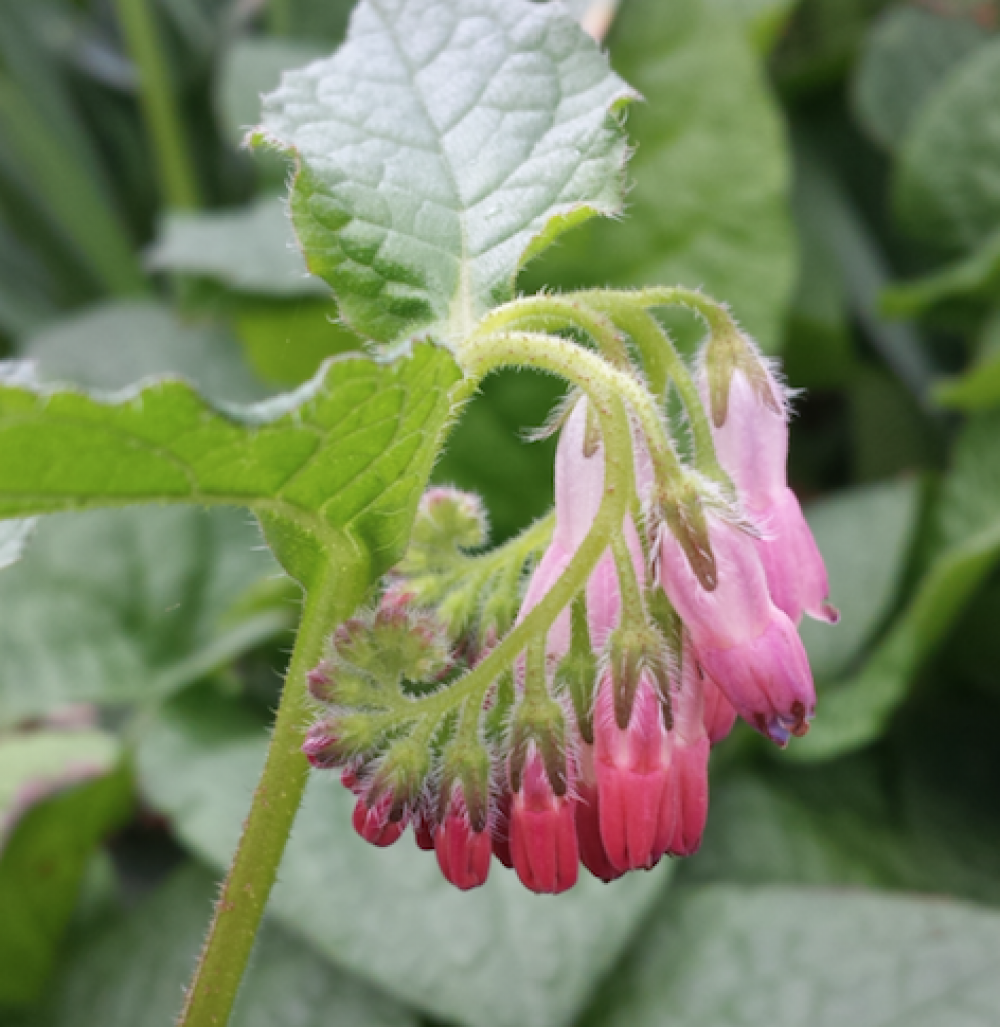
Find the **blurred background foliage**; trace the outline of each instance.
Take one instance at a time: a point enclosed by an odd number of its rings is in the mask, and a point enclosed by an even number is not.
[[[811,734],[781,755],[739,728],[717,753],[709,831],[697,857],[604,887],[591,880],[559,899],[531,897],[499,869],[478,893],[458,894],[408,842],[376,852],[351,834],[348,796],[330,780],[312,782],[235,1021],[240,1027],[457,1023],[475,1027],[817,1025],[1000,1023],[1000,753],[995,728],[1000,708],[1000,4],[991,0],[622,0],[607,43],[614,65],[649,101],[630,114],[633,188],[624,222],[588,223],[524,271],[522,288],[681,281],[725,298],[800,389],[791,472],[828,562],[841,627],[803,629],[820,687],[819,717]],[[171,1023],[260,767],[297,603],[244,514],[173,509],[47,517],[20,561],[0,574],[0,1023],[9,1027],[164,1027]],[[331,50],[344,35],[351,0],[0,0],[0,342],[7,356],[34,360],[42,377],[114,390],[153,373],[182,373],[217,400],[252,401],[301,383],[327,356],[359,347],[323,285],[306,275],[279,198],[289,170],[277,156],[248,154],[239,143],[280,72]],[[512,373],[491,378],[456,430],[435,475],[485,494],[498,542],[541,515],[550,503],[552,442],[523,443],[559,396],[551,379]],[[697,326],[679,317],[669,324],[686,347],[697,344]],[[5,526],[0,563],[10,563],[21,538]]]

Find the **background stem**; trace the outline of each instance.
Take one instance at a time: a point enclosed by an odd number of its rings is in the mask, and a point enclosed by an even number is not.
[[[305,675],[320,661],[327,635],[362,602],[367,584],[367,562],[359,556],[354,562],[338,561],[318,580],[307,595],[266,761],[237,850],[215,911],[215,915],[177,1027],[223,1027],[227,1024],[308,778],[309,765],[300,750],[310,715]]]
[[[147,0],[117,0],[118,16],[129,53],[138,70],[141,104],[155,159],[161,186],[167,204],[176,209],[196,209],[200,204],[198,187],[193,165],[176,104],[172,85],[158,35],[155,20]]]

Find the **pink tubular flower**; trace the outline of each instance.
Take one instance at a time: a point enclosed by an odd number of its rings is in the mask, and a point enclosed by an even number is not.
[[[542,759],[532,744],[524,766],[520,791],[513,793],[510,828],[510,848],[514,867],[522,883],[535,893],[560,893],[573,887],[577,881],[579,857],[572,801],[569,796],[556,796],[547,777]]]
[[[711,745],[716,745],[729,735],[734,725],[737,714],[722,690],[702,668],[702,686],[704,705],[704,724]]]
[[[815,695],[809,663],[793,623],[772,603],[763,569],[751,536],[708,511],[709,536],[718,569],[718,585],[712,592],[703,588],[692,571],[683,551],[668,529],[661,530],[659,572],[664,589],[687,628],[703,669],[719,685],[737,712],[756,729],[780,745],[785,745],[792,734],[804,734],[815,711]]]
[[[593,746],[581,744],[579,759],[579,775],[576,788],[575,821],[580,860],[592,875],[605,883],[609,883],[625,873],[613,865],[604,846],[600,825],[600,801],[594,765]]]
[[[762,357],[758,357],[761,380],[756,389],[739,367],[732,374],[725,421],[722,425],[713,424],[716,451],[721,465],[733,479],[748,513],[763,531],[756,543],[773,602],[797,625],[804,612],[817,619],[833,623],[839,618],[836,610],[828,603],[829,587],[826,567],[794,493],[787,487],[788,418],[784,390],[771,373]],[[703,396],[709,389],[703,378]]]
[[[672,689],[673,728],[671,733],[673,742],[670,782],[665,802],[672,804],[673,832],[665,850],[677,856],[690,856],[699,849],[707,818],[709,793],[708,780],[708,763],[711,745],[705,725],[704,684],[708,679],[701,675],[690,642],[685,647],[681,672]],[[670,818],[665,814],[662,819],[666,822]]]
[[[594,760],[598,786],[601,837],[610,862],[617,870],[649,869],[658,862],[666,848],[662,843],[672,835],[674,811],[663,801],[671,773],[671,740],[665,727],[662,709],[654,681],[647,672],[643,672],[638,685],[628,725],[623,731],[616,723],[611,675],[606,671],[599,685],[594,716]]]
[[[713,425],[718,458],[738,489],[747,513],[761,526],[762,536],[756,543],[774,604],[798,625],[803,613],[834,624],[839,616],[829,602],[830,584],[823,561],[797,499],[787,482],[786,466],[789,455],[789,418],[783,388],[771,373],[763,357],[758,357],[761,380],[757,389],[739,368],[733,372],[725,423]],[[707,384],[702,381],[702,394],[707,394]]]
[[[447,880],[461,890],[468,890],[483,885],[488,877],[492,852],[492,840],[489,830],[477,831],[473,829],[460,787],[455,787],[446,815],[437,829],[434,838],[434,846],[441,871]]]

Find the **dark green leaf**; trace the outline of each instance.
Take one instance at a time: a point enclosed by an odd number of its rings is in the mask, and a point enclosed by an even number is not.
[[[677,890],[668,898],[662,913],[636,945],[631,959],[616,977],[599,1009],[586,1019],[587,1027],[654,1027],[668,1022],[672,1027],[716,1027],[732,1024],[742,1027],[826,1027],[887,1027],[904,1023],[909,1027],[993,1027],[1000,998],[995,954],[1000,943],[1000,917],[963,904],[817,889],[771,887],[754,889],[719,887]]]
[[[561,9],[512,0],[500,5],[474,0],[363,0],[354,13],[346,45],[329,59],[284,75],[280,89],[266,99],[263,123],[254,138],[295,154],[298,164],[291,200],[293,218],[310,270],[331,282],[346,320],[364,336],[390,342],[431,326],[446,339],[465,335],[489,307],[512,297],[517,268],[567,228],[593,215],[619,212],[626,139],[614,115],[634,94],[610,69],[594,43]]]
[[[329,286],[308,274],[303,257],[295,243],[293,230],[283,203],[276,198],[265,198],[242,210],[198,214],[174,213],[166,215],[157,241],[147,254],[148,265],[153,269],[207,278],[236,291],[286,297],[300,295],[329,296]]]
[[[1000,225],[1000,40],[994,40],[981,48],[947,77],[915,118],[901,151],[895,184],[895,205],[901,221],[910,231],[939,245],[968,250],[984,242]]]
[[[970,423],[956,451],[955,465],[942,490],[938,520],[941,549],[921,579],[911,599],[858,674],[821,692],[819,714],[809,734],[786,753],[787,759],[829,758],[868,744],[877,739],[904,698],[918,669],[943,641],[1000,556],[1000,446],[996,445],[1000,423],[995,415]]]
[[[908,6],[897,6],[889,9],[878,19],[866,37],[853,80],[853,99],[858,118],[873,139],[893,150],[905,137],[911,123],[925,101],[947,74],[988,38],[986,32],[969,18],[955,11],[952,15]]]
[[[213,671],[291,626],[289,613],[267,608],[239,616],[233,608],[252,586],[277,573],[278,567],[261,546],[259,534],[246,514],[220,509],[207,514],[191,509],[105,511],[52,517],[43,520],[23,562],[0,573],[0,724],[10,724],[75,703],[124,704],[154,700]]]
[[[339,322],[336,307],[332,300],[237,297],[233,314],[234,328],[243,345],[247,360],[262,379],[278,385],[298,385],[314,376],[324,360],[332,356],[362,349],[361,339]]]
[[[739,24],[698,0],[629,0],[617,18],[609,41],[615,68],[641,91],[647,102],[630,112],[629,132],[638,149],[629,166],[636,185],[629,191],[626,218],[620,223],[593,222],[577,230],[528,271],[527,280],[531,288],[545,284],[563,287],[676,283],[700,287],[732,305],[740,321],[772,351],[779,346],[784,309],[793,283],[795,253],[788,211],[788,161],[778,115],[755,56]]]
[[[593,879],[581,880],[574,891],[555,898],[533,896],[496,861],[486,888],[461,894],[443,880],[433,854],[420,852],[408,835],[390,849],[376,850],[356,837],[350,825],[354,799],[333,775],[317,775],[311,783],[287,851],[272,902],[276,915],[337,962],[435,1015],[478,1027],[557,1027],[569,1023],[670,876],[667,864],[651,875],[631,875],[607,888]],[[140,775],[149,799],[172,818],[179,836],[193,851],[220,868],[229,863],[251,791],[264,757],[266,737],[255,720],[242,724],[231,706],[192,699],[168,711],[140,746]]]
[[[76,316],[59,321],[25,340],[20,353],[35,363],[39,379],[47,382],[70,383],[86,388],[118,391],[140,380],[166,374],[179,375],[192,381],[211,399],[232,402],[249,402],[263,398],[266,391],[248,371],[234,340],[216,324],[184,323],[166,307],[153,301],[138,300],[99,304]]]
[[[287,569],[305,583],[311,579],[321,549],[360,547],[370,560],[371,574],[380,575],[402,552],[416,503],[435,455],[437,439],[448,413],[447,395],[459,372],[447,351],[421,343],[406,357],[388,364],[361,357],[334,359],[318,377],[297,392],[254,407],[215,410],[186,383],[167,379],[101,399],[75,391],[9,383],[0,387],[0,514],[11,517],[34,513],[158,501],[249,506],[261,515]]]
[[[889,315],[895,317],[916,317],[944,301],[966,298],[988,298],[995,294],[997,286],[1000,282],[1000,230],[993,233],[969,256],[925,277],[896,284],[885,290],[882,297],[882,308]]]
[[[193,968],[218,889],[209,872],[192,865],[181,870],[138,908],[116,922],[80,936],[46,1004],[32,1027],[169,1027],[180,1008],[183,992]],[[416,1018],[398,1004],[329,965],[307,946],[278,927],[267,922],[260,937],[232,1021],[232,1027],[358,1027],[416,1027]]]
[[[92,731],[10,735],[0,738],[0,906],[3,910],[0,927],[0,1005],[27,1005],[39,998],[48,981],[65,930],[75,906],[84,870],[96,844],[126,818],[130,804],[129,777],[115,770],[121,749],[112,737]]]
[[[920,499],[918,484],[912,481],[856,488],[812,504],[806,514],[827,564],[831,583],[831,599],[841,612],[841,622],[834,628],[805,620],[801,629],[816,679],[828,681],[848,671],[888,614],[899,584],[914,535]]]
[[[941,382],[934,396],[942,406],[971,413],[988,411],[1000,406],[1000,311],[994,311],[984,326],[979,346],[979,358],[963,376]]]

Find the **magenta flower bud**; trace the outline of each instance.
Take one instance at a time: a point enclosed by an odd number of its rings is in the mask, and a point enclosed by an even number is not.
[[[342,756],[339,744],[340,740],[332,722],[328,720],[321,720],[309,728],[301,748],[303,753],[307,758],[311,766],[318,769],[333,769],[342,763]]]
[[[718,586],[710,593],[701,587],[678,543],[668,531],[661,531],[659,571],[663,588],[688,629],[703,669],[720,686],[738,714],[764,735],[783,746],[792,734],[804,734],[815,711],[815,692],[806,654],[792,622],[771,600],[763,570],[752,537],[711,513],[708,518],[710,537],[719,570]]]
[[[488,828],[478,832],[473,829],[459,785],[453,789],[448,811],[435,832],[434,845],[439,865],[444,876],[451,884],[463,891],[482,886],[488,878],[492,851],[492,840]]]
[[[794,493],[787,486],[788,418],[785,391],[759,353],[749,355],[758,380],[752,384],[739,367],[732,374],[724,423],[713,425],[716,450],[720,463],[734,481],[748,514],[762,529],[762,538],[756,542],[773,601],[797,625],[804,612],[817,619],[833,623],[838,619],[837,611],[828,603],[829,587],[826,567]],[[707,395],[708,385],[703,376],[702,391]]]
[[[359,798],[354,811],[352,821],[355,830],[364,840],[378,847],[387,847],[395,843],[400,837],[405,829],[405,819],[397,822],[390,820],[389,813],[393,798],[390,792],[378,800],[370,807],[365,798]]]
[[[605,672],[599,685],[594,718],[594,762],[598,788],[601,838],[610,862],[618,870],[648,869],[657,863],[664,851],[656,842],[671,835],[671,826],[660,822],[665,811],[664,798],[671,767],[671,747],[655,682],[646,671],[641,674],[627,728],[621,729],[616,721],[611,674]]]
[[[625,873],[612,864],[605,849],[600,828],[600,806],[592,745],[581,745],[579,756],[579,777],[576,784],[575,821],[580,860],[592,875],[605,883],[609,883]]]
[[[521,781],[521,789],[513,794],[510,827],[510,847],[514,867],[523,884],[535,893],[559,893],[574,887],[578,876],[578,850],[572,800],[569,795],[555,796],[541,757],[532,746],[525,763]]]

